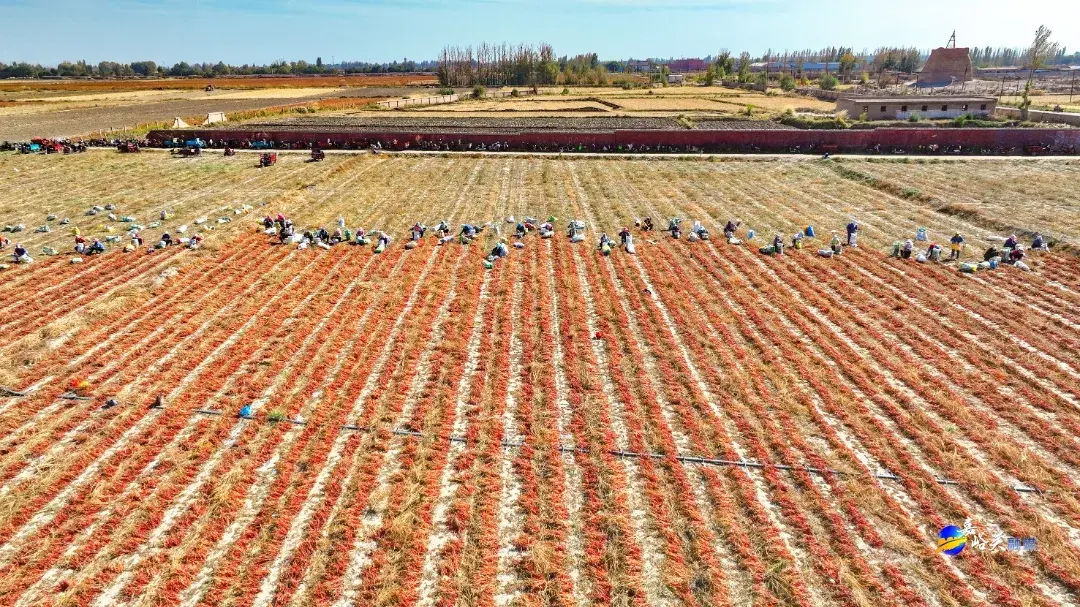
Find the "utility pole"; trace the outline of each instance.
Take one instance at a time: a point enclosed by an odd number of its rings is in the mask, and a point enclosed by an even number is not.
[[[1075,88],[1076,80],[1076,70],[1073,70],[1072,81],[1070,87],[1070,104],[1073,100],[1073,96]]]

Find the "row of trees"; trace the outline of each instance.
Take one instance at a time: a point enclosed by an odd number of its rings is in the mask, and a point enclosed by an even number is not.
[[[970,53],[974,67],[1023,67],[1027,65],[1028,50],[1017,48],[1000,47],[996,48],[987,46],[980,48],[971,48]],[[1067,53],[1067,49],[1063,47],[1056,50],[1054,54],[1046,59],[1045,65],[1071,65],[1080,64],[1080,52]]]
[[[444,86],[501,86],[505,85],[530,86],[555,84],[561,71],[568,69],[577,75],[594,71],[599,67],[597,55],[580,56],[571,61],[565,58],[556,60],[553,49],[550,45],[542,43],[536,46],[521,44],[513,46],[507,44],[495,45],[482,43],[475,48],[471,46],[462,47],[448,46],[441,51],[436,68],[440,84]]]
[[[385,73],[434,71],[436,63],[432,61],[417,62],[408,60],[387,63],[347,62],[334,66],[325,65],[320,57],[312,64],[305,60],[289,61],[279,60],[267,65],[244,64],[239,66],[230,65],[223,62],[211,63],[190,63],[182,61],[170,66],[159,65],[153,61],[140,61],[129,63],[102,61],[95,65],[84,61],[62,62],[55,67],[50,67],[22,62],[7,64],[0,62],[0,78],[29,78],[52,77],[78,78],[87,77],[111,78],[185,76],[212,77],[230,75],[318,74],[329,73]]]

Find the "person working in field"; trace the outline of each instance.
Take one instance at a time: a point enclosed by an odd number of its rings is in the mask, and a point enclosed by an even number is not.
[[[1035,233],[1032,244],[1032,250],[1041,251],[1049,251],[1048,247],[1044,238],[1040,233]]]
[[[654,231],[654,225],[651,217],[645,217],[642,221],[642,231]]]
[[[0,236],[0,250],[5,250],[10,245],[10,241],[6,237]]]
[[[840,255],[842,252],[841,240],[840,239],[837,232],[833,232],[833,236],[830,242],[830,248],[834,255]]]
[[[98,239],[94,239],[88,250],[88,254],[101,254],[105,252],[105,247],[103,243]]]
[[[21,263],[25,264],[33,261],[28,254],[26,249],[20,243],[16,243],[13,250],[13,259],[14,263]]]
[[[942,250],[941,246],[935,243],[931,243],[928,248],[926,256],[929,260],[937,262],[941,261],[941,254]]]
[[[1018,239],[1016,235],[1012,234],[1006,240],[1004,244],[1004,248],[1013,249],[1017,248],[1018,244]]]
[[[625,247],[627,243],[628,239],[631,235],[630,231],[628,227],[623,227],[618,234],[620,238],[620,242],[623,247]]]
[[[1017,246],[1010,251],[1008,258],[1008,263],[1015,265],[1018,262],[1022,261],[1025,256],[1025,252],[1022,245],[1017,244]]]
[[[75,238],[75,252],[79,254],[84,254],[86,251],[86,239],[81,235],[77,235]]]
[[[674,239],[679,239],[681,236],[681,228],[680,230],[681,218],[669,218],[668,230]]]
[[[852,247],[857,247],[857,237],[860,227],[857,221],[852,220],[846,227],[847,237],[847,246]]]
[[[950,249],[951,247],[950,259],[954,259],[959,260],[961,257],[962,250],[966,242],[963,236],[958,231],[950,240]]]
[[[738,229],[741,223],[738,219],[731,219],[726,223],[724,230],[725,238],[729,240],[735,238]]]
[[[912,240],[908,239],[904,244],[901,249],[900,255],[902,259],[910,259],[912,255],[914,247],[914,244]]]

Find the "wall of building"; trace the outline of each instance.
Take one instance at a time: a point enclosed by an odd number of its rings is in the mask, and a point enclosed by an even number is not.
[[[1028,120],[1035,122],[1040,122],[1066,124],[1076,126],[1080,126],[1080,113],[1051,112],[1038,110],[1029,110]],[[1015,119],[1021,119],[1021,111],[1017,108],[1001,106],[996,109],[997,115]]]
[[[906,120],[914,114],[927,119],[951,119],[967,114],[989,116],[995,112],[996,101],[974,102],[960,102],[931,97],[915,98],[900,101],[878,102],[863,102],[856,100],[840,98],[837,102],[837,110],[847,112],[849,118],[858,119],[864,112],[869,120]],[[984,104],[986,109],[981,109]]]

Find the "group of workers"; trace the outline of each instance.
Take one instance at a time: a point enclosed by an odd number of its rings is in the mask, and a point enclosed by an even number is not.
[[[300,242],[300,249],[312,244],[327,247],[341,242],[368,245],[373,238],[377,241],[375,252],[383,252],[392,239],[385,231],[358,229],[354,232],[346,228],[344,219],[339,217],[337,228],[332,232],[322,227],[304,232],[302,238],[294,238],[293,223],[279,213],[276,219],[268,216],[263,221],[268,233],[276,231],[282,242]],[[455,237],[447,220],[443,220],[433,229],[418,221],[411,226],[405,248],[415,248],[431,231],[441,245],[456,239],[463,245],[474,243],[488,228],[493,228],[496,243],[484,260],[485,267],[492,267],[495,260],[508,256],[511,248],[507,238],[502,236],[498,225],[463,223]],[[556,218],[552,216],[543,222],[530,216],[518,220],[507,218],[514,226],[511,235],[513,248],[524,248],[524,238],[535,231],[544,239],[554,237]],[[827,248],[817,250],[819,255],[829,257],[841,255],[844,247],[857,248],[861,227],[858,221],[852,219],[843,229],[843,240],[840,231],[833,231]],[[769,245],[762,247],[760,252],[782,256],[789,243],[793,249],[803,249],[805,239],[817,237],[812,225],[788,238],[777,232]],[[925,252],[916,254],[916,246],[913,240],[894,244],[893,255],[906,260],[916,256],[921,261],[942,261],[943,246],[931,242]],[[1015,264],[1025,257],[1025,249],[1013,234],[1005,241],[1003,251],[991,246],[984,254],[984,260],[999,258],[1002,262]],[[606,256],[617,246],[630,253],[636,252],[631,228],[624,226],[618,231],[618,243],[605,232],[600,234],[597,249]],[[566,226],[566,234],[572,243],[585,240],[586,222],[571,219]],[[731,244],[740,244],[739,233],[743,222],[733,217],[723,227],[724,238]],[[956,232],[949,240],[950,260],[961,260],[966,241],[962,235]],[[710,232],[698,221],[694,221],[686,237],[688,241],[709,240]],[[671,217],[666,230],[675,240],[683,237],[683,218]],[[656,231],[656,227],[651,217],[634,219],[634,228],[646,232]],[[1046,241],[1042,235],[1035,234],[1031,247],[1037,250],[1047,250]],[[925,229],[920,228],[916,240],[927,240]],[[751,241],[755,236],[754,230],[746,230],[746,238]]]
[[[1022,264],[1026,254],[1026,249],[1015,234],[1011,234],[1004,242],[1000,249],[996,246],[990,246],[983,252],[983,261],[989,263],[995,268],[998,262],[1013,265]],[[916,252],[917,246],[911,238],[903,242],[894,242],[893,251],[893,256],[903,259],[910,259],[914,257],[917,261],[924,262],[930,261],[937,262],[942,261],[943,247],[935,242],[931,242],[924,252]],[[950,252],[948,261],[961,261],[968,241],[957,231],[949,240]],[[1048,251],[1048,245],[1044,236],[1039,233],[1034,233],[1031,245],[1031,250],[1040,251]],[[921,228],[915,240],[927,240],[925,230]]]

